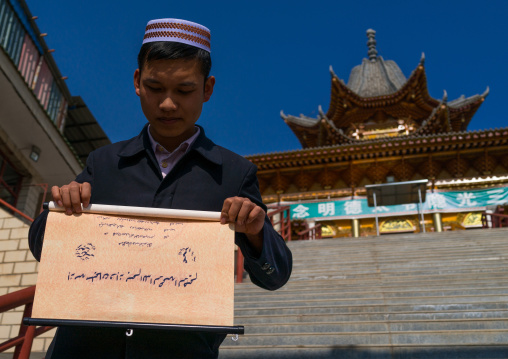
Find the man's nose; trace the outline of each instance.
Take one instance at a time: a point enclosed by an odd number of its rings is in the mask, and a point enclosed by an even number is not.
[[[177,109],[177,107],[176,102],[170,97],[172,96],[166,96],[162,101],[159,106],[161,110],[166,111],[173,111]]]

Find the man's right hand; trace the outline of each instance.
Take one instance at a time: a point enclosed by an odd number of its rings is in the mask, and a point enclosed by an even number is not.
[[[64,207],[67,215],[71,215],[73,213],[82,213],[82,205],[86,208],[89,204],[91,196],[91,186],[89,182],[79,183],[73,181],[69,184],[61,187],[53,186],[51,190],[53,199],[59,207]]]

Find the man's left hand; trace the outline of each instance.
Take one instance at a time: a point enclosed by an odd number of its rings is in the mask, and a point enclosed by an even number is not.
[[[230,197],[225,200],[221,212],[221,224],[231,223],[235,224],[235,231],[246,235],[253,248],[260,254],[262,250],[263,238],[263,229],[266,212],[259,206],[252,202],[248,198],[236,197]]]

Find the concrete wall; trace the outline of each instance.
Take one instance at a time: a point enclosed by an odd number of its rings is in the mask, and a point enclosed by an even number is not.
[[[28,246],[28,235],[29,225],[0,208],[0,295],[10,293],[36,284],[37,278],[37,272],[39,263],[33,258]],[[24,305],[7,312],[0,314],[0,342],[3,342],[18,335],[23,313]],[[34,339],[32,351],[46,351],[56,330],[52,330]]]

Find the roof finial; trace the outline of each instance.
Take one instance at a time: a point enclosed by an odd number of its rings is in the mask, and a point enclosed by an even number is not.
[[[377,58],[376,42],[375,37],[376,31],[372,29],[368,29],[367,31],[367,35],[368,39],[367,43],[369,50],[368,49],[368,54],[370,61],[375,62]]]

